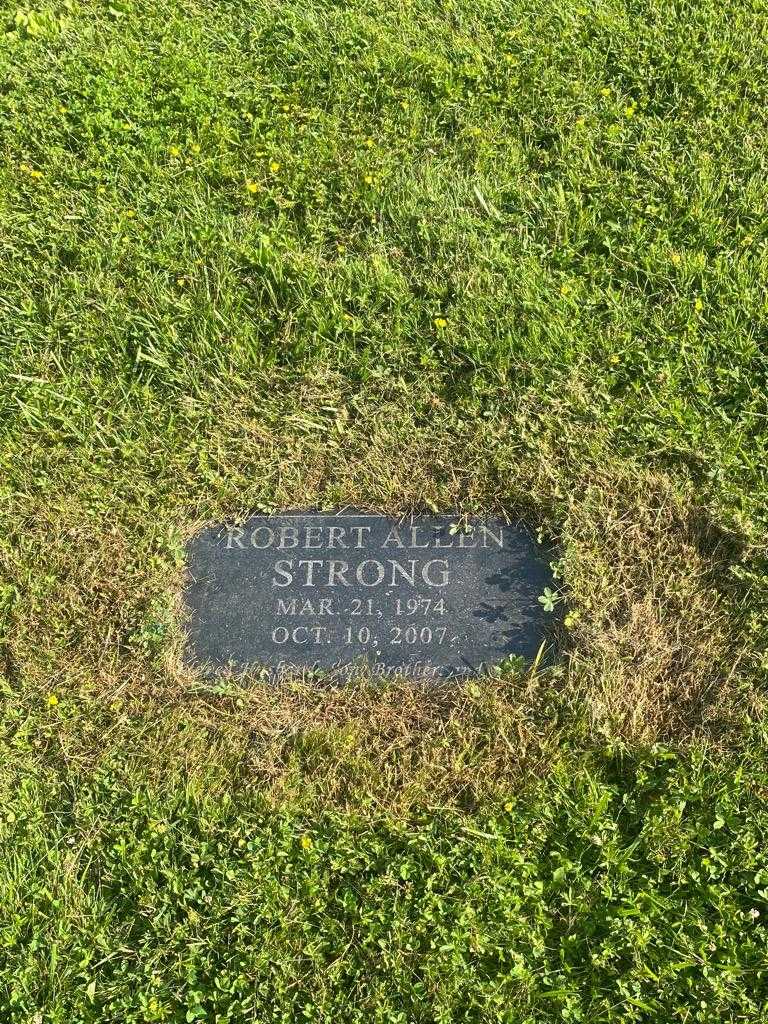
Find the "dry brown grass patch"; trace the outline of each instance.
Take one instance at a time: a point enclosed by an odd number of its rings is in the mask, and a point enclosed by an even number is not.
[[[693,734],[720,735],[736,720],[749,698],[737,684],[745,647],[726,606],[727,571],[736,554],[725,540],[715,541],[703,529],[690,492],[673,485],[668,478],[650,473],[640,474],[635,470],[596,474],[571,499],[566,529],[569,540],[566,571],[578,620],[573,632],[572,676],[585,688],[593,721],[598,728],[634,741],[678,741]]]
[[[753,697],[744,668],[745,645],[727,588],[730,566],[739,553],[701,524],[706,520],[687,485],[614,457],[601,434],[528,409],[481,421],[468,419],[429,393],[406,392],[396,381],[347,394],[343,380],[331,377],[281,393],[276,386],[222,405],[219,418],[185,434],[188,443],[156,456],[153,438],[121,480],[59,470],[45,502],[33,492],[20,504],[14,534],[0,554],[18,595],[9,617],[6,644],[8,671],[21,701],[36,706],[51,689],[80,709],[58,740],[67,757],[92,762],[111,746],[159,771],[174,769],[247,779],[272,795],[310,793],[314,799],[402,802],[476,799],[483,792],[505,790],[522,772],[545,765],[558,744],[610,738],[634,742],[682,742],[695,735],[724,743]],[[530,680],[492,679],[476,684],[428,688],[405,684],[333,688],[310,682],[277,688],[255,684],[226,696],[200,691],[199,682],[180,671],[183,538],[201,522],[243,516],[256,509],[348,506],[397,514],[424,508],[525,516],[552,529],[563,547],[562,583],[569,594],[570,631],[561,668]]]

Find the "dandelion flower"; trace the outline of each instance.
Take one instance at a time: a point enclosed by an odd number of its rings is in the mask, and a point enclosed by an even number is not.
[[[442,317],[438,317],[434,319],[434,323],[435,327],[439,330],[444,330],[448,325],[448,320]]]
[[[47,696],[47,702],[48,706],[52,707],[57,706],[59,702],[56,694],[52,693]]]
[[[258,192],[260,187],[258,183],[247,178],[245,185],[245,189],[250,193],[254,193]]]
[[[611,95],[611,91],[609,87],[605,87],[601,89],[601,95],[604,97],[608,97]]]
[[[311,849],[313,845],[312,839],[308,836],[303,836],[300,842],[302,849],[307,850]]]
[[[280,168],[280,162],[272,160],[270,164],[269,168],[272,173],[276,173]]]
[[[201,151],[201,147],[199,144],[195,143],[193,144],[192,144],[190,148],[192,153],[195,154],[199,154]]]
[[[374,179],[372,175],[371,174],[367,174],[364,178],[365,183],[370,185],[373,184]]]

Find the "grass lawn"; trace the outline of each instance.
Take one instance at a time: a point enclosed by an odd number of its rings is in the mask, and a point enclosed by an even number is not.
[[[768,733],[763,709],[768,674],[768,91],[764,0],[410,3],[64,0],[28,10],[0,1],[0,1019],[11,1024],[202,1022],[411,1024],[768,1021]],[[404,683],[206,685],[180,666],[184,542],[200,524],[257,511],[347,505],[374,512],[443,511],[522,516],[557,546],[568,644],[556,666],[430,689]]]

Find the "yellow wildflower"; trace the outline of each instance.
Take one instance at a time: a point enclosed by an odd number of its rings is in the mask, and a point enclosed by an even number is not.
[[[374,179],[372,175],[371,174],[367,174],[364,178],[365,183],[371,185],[369,184],[373,184]]]
[[[169,152],[170,156],[175,158],[180,156],[181,152],[180,147],[173,145],[169,147]]]
[[[192,153],[195,154],[199,154],[201,151],[201,147],[198,143],[193,143],[190,148]]]
[[[434,319],[434,323],[435,327],[439,330],[444,330],[448,325],[448,320],[442,317],[438,317]]]
[[[52,693],[47,696],[47,704],[51,707],[57,706],[59,702],[56,694]]]
[[[611,91],[609,87],[605,87],[601,89],[601,95],[604,97],[608,97],[611,95]]]
[[[278,161],[272,160],[269,166],[270,172],[275,173],[279,170],[281,165]]]
[[[30,166],[28,163],[23,162],[19,164],[19,169],[30,177],[37,180],[41,179],[43,176],[42,172]]]
[[[246,179],[245,187],[247,191],[251,193],[255,193],[259,191],[260,187],[258,183],[249,179]]]
[[[302,849],[307,850],[311,849],[313,845],[312,839],[306,835],[302,837],[300,842]]]

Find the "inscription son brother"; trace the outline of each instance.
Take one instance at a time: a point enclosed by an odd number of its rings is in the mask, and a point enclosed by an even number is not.
[[[404,524],[382,516],[309,515],[257,517],[242,526],[213,527],[198,533],[189,546],[190,581],[186,595],[190,615],[187,660],[215,671],[264,667],[274,676],[304,668],[340,670],[363,658],[376,673],[449,676],[473,674],[511,654],[535,657],[549,625],[537,596],[552,583],[547,557],[525,529],[500,522],[473,522],[464,530],[453,526],[453,516],[421,517]]]

